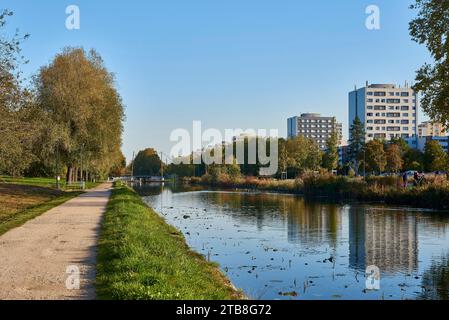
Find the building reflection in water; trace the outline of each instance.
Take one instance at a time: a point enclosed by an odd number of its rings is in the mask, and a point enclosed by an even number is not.
[[[418,266],[418,252],[417,219],[416,214],[409,214],[405,212],[397,211],[393,212],[381,209],[355,207],[348,208],[349,220],[349,262],[351,268],[359,270],[365,270],[367,266],[374,265],[380,268],[381,272],[386,273],[393,273],[399,271],[407,273],[411,273],[417,270]]]
[[[331,248],[335,248],[338,244],[342,229],[342,219],[340,211],[336,205],[324,205],[305,201],[300,198],[294,198],[295,202],[290,203],[291,206],[287,208],[288,216],[288,242],[295,243],[311,248],[328,244]]]

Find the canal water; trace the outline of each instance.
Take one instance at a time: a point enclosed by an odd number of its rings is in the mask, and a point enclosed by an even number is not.
[[[134,187],[148,204],[183,233],[189,246],[211,261],[217,262],[234,285],[252,299],[405,299],[449,299],[449,212],[439,212],[386,206],[378,204],[358,204],[344,205],[305,201],[302,197],[278,194],[204,190],[200,188],[193,188],[153,185],[143,185]],[[367,267],[369,272],[379,270],[380,275],[367,273]]]

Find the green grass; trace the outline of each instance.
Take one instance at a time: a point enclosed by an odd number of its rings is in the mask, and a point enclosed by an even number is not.
[[[0,183],[9,183],[19,185],[29,185],[43,187],[53,187],[56,185],[55,180],[54,178],[17,178],[5,176],[0,176]]]
[[[0,236],[12,229],[18,227],[22,225],[29,220],[34,218],[51,209],[52,208],[57,206],[82,193],[80,192],[68,192],[54,197],[49,200],[19,211],[10,210],[6,212],[2,212],[0,215]],[[0,198],[0,204],[2,204],[3,200],[2,202]]]
[[[210,299],[215,300],[244,298],[242,294],[232,288],[228,281],[215,265],[205,261],[203,257],[189,249],[181,233],[176,229],[168,224],[155,212],[147,206],[135,192],[125,186],[116,185],[114,189],[105,214],[100,237],[97,264],[97,296],[101,299],[112,299],[127,300],[136,299],[147,300]]]
[[[56,182],[54,178],[45,178],[39,177],[35,178],[23,177],[18,178],[6,176],[0,176],[0,183],[8,183],[20,185],[27,185],[43,187],[52,188],[56,188]],[[99,185],[102,182],[86,182],[86,188],[89,189],[93,188]],[[61,188],[65,189],[64,188],[65,184],[65,179],[60,180]]]

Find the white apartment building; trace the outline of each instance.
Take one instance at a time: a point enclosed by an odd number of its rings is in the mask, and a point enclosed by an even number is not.
[[[353,123],[357,115],[365,127],[366,135],[366,141],[377,139],[389,140],[394,137],[400,137],[407,139],[417,137],[417,130],[419,102],[416,94],[406,83],[404,87],[397,86],[393,84],[369,84],[367,82],[365,87],[358,89],[357,88],[349,93],[349,128]]]
[[[317,113],[305,113],[300,116],[292,117],[288,119],[288,138],[292,138],[296,137],[301,136],[315,140],[322,150],[326,150],[326,142],[332,133],[336,131],[339,135],[339,144],[341,144],[342,134],[342,124],[337,122],[335,117],[323,117]]]

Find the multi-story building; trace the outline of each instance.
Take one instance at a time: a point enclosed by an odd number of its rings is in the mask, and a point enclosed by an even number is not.
[[[447,136],[424,136],[422,137],[405,139],[405,140],[411,148],[414,148],[424,152],[427,142],[432,141],[436,141],[438,142],[445,152],[449,152],[449,137]]]
[[[425,121],[418,125],[418,136],[421,137],[426,137],[430,136],[437,137],[442,137],[447,136],[447,133],[443,125],[439,122]]]
[[[322,150],[325,150],[327,140],[333,132],[337,132],[339,136],[339,144],[341,143],[342,135],[342,124],[337,122],[335,117],[323,117],[319,114],[315,113],[305,113],[300,116],[296,116],[288,119],[288,138],[292,138],[296,137],[301,136],[315,140]]]
[[[366,136],[366,141],[377,139],[389,140],[393,138],[401,137],[405,139],[415,137],[417,137],[417,126],[419,103],[416,93],[406,83],[404,87],[397,86],[393,84],[368,84],[368,81],[365,87],[358,89],[357,88],[349,93],[349,125],[350,127],[357,116],[365,126]]]

